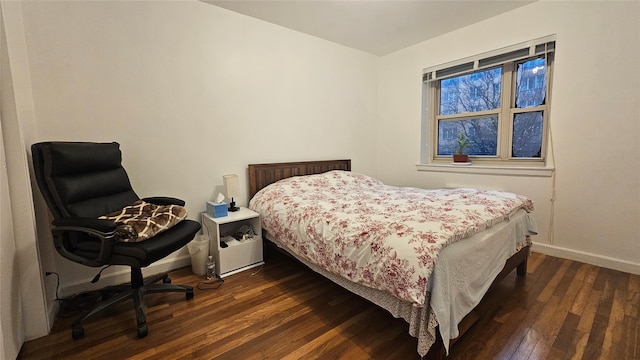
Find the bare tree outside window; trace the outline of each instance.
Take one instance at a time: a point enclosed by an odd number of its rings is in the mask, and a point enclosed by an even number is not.
[[[546,92],[546,65],[543,58],[538,58],[518,64],[517,71],[515,100],[516,108],[520,109],[527,108],[534,108],[545,104]],[[514,114],[513,125],[512,157],[541,157],[543,125],[543,111],[531,111]]]
[[[465,114],[500,109],[502,68],[495,68],[487,70],[443,80],[441,82],[440,115],[450,115]],[[455,151],[457,133],[462,132],[470,141],[472,145],[466,152],[470,155],[496,155],[498,126],[498,115],[483,116],[470,114],[467,118],[460,120],[456,118],[440,120],[438,124],[439,139],[438,144],[438,155],[452,155]],[[454,138],[443,136],[446,132],[456,134]]]
[[[437,155],[452,155],[455,151],[457,134],[462,133],[470,140],[472,146],[466,152],[471,156],[498,156],[500,120],[509,117],[512,131],[510,139],[512,158],[540,158],[542,154],[542,147],[544,108],[546,97],[546,62],[543,56],[506,65],[516,71],[509,70],[505,77],[505,65],[445,79],[439,81],[439,110],[437,118]],[[513,81],[515,88],[513,94],[503,94],[503,81]],[[508,105],[509,112],[504,111],[503,101]]]

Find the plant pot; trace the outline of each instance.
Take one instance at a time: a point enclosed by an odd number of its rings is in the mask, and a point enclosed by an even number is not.
[[[454,154],[453,157],[453,161],[457,163],[464,163],[468,162],[468,155],[466,154]]]

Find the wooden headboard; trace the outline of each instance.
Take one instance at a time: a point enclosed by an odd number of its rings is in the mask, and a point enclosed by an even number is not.
[[[279,180],[295,176],[318,174],[334,170],[338,170],[351,171],[351,159],[347,160],[333,160],[315,161],[293,162],[276,163],[252,164],[248,164],[249,176],[249,185],[250,187],[249,200],[261,189]]]

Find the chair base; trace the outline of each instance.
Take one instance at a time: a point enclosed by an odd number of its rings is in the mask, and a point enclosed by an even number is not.
[[[86,313],[81,317],[74,321],[72,325],[72,338],[77,339],[84,336],[84,329],[82,324],[91,317],[124,301],[132,299],[136,316],[137,334],[140,339],[148,335],[148,329],[146,323],[146,318],[143,299],[146,294],[154,293],[173,292],[182,292],[186,294],[186,299],[189,300],[194,297],[193,287],[185,285],[173,285],[167,273],[161,273],[143,280],[141,269],[137,268],[131,268],[131,284],[127,286],[119,286],[107,288],[103,290],[103,297],[110,293],[116,293],[107,298],[97,306]],[[161,280],[163,284],[155,284]]]

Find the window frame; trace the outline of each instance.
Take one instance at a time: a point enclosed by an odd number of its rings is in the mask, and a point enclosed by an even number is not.
[[[548,138],[555,44],[555,34],[472,57],[425,69],[423,73],[423,103],[422,138],[424,147],[421,152],[421,165],[432,164],[440,166],[451,165],[451,155],[438,155],[438,126],[440,121],[453,119],[478,118],[485,116],[498,116],[496,155],[469,155],[474,166],[485,166],[489,168],[518,166],[523,167],[537,167],[546,166],[549,159],[548,148]],[[440,115],[441,85],[442,80],[476,73],[498,67],[502,67],[500,108],[485,111],[471,112],[452,115]],[[516,89],[518,65],[543,56],[546,60],[545,100],[543,105],[519,108],[516,107]],[[512,152],[515,114],[542,112],[541,157],[514,157]]]

